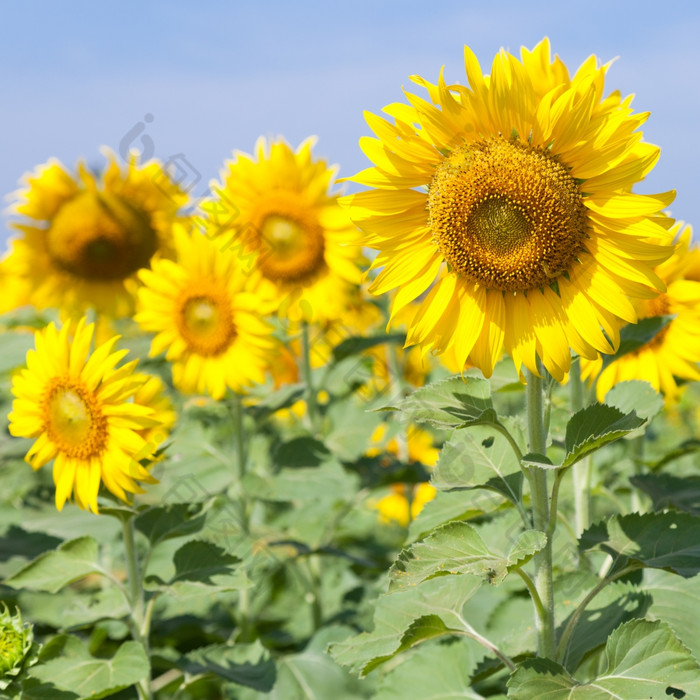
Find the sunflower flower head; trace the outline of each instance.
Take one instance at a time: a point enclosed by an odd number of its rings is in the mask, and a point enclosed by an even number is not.
[[[638,302],[638,315],[640,319],[655,317],[667,317],[667,323],[645,344],[633,351],[628,352],[606,365],[600,357],[592,361],[582,360],[582,376],[591,382],[596,381],[596,392],[598,399],[602,401],[609,390],[619,382],[630,380],[641,380],[649,382],[656,390],[663,393],[668,403],[675,403],[680,395],[679,381],[700,381],[700,279],[693,279],[696,270],[699,251],[689,247],[693,231],[689,225],[681,231],[682,225],[678,224],[672,228],[671,233],[680,232],[674,255],[655,269],[656,274],[665,282],[666,291],[653,298]]]
[[[572,77],[558,57],[552,60],[546,38],[531,51],[523,49],[520,60],[503,49],[494,60],[490,75],[485,76],[474,54],[465,46],[465,67],[469,86],[447,85],[441,73],[436,85],[416,76],[411,79],[427,91],[428,99],[406,92],[407,102],[387,105],[388,120],[368,113],[367,122],[378,138],[362,138],[361,146],[374,165],[350,179],[371,189],[346,197],[352,219],[365,233],[365,243],[378,251],[371,268],[380,270],[369,290],[378,295],[397,288],[392,313],[421,298],[408,329],[407,343],[435,353],[453,352],[459,367],[473,363],[488,377],[504,351],[511,355],[521,376],[523,367],[538,375],[538,358],[555,378],[562,382],[570,366],[571,350],[588,359],[616,350],[621,325],[636,321],[635,299],[653,299],[665,286],[653,269],[671,255],[667,229],[673,221],[658,213],[671,202],[675,194],[642,195],[631,192],[633,185],[644,178],[658,160],[659,148],[643,142],[638,129],[648,116],[631,112],[631,98],[604,94],[605,67],[591,56]]]
[[[339,318],[349,304],[354,285],[360,282],[361,248],[357,239],[357,233],[346,212],[338,203],[338,196],[330,191],[334,172],[324,161],[312,158],[313,139],[305,140],[295,152],[282,139],[269,143],[262,137],[257,143],[254,157],[238,152],[223,170],[221,183],[213,182],[212,189],[219,197],[203,206],[206,217],[204,224],[208,237],[216,237],[239,256],[250,269],[262,295],[277,297],[280,315],[295,321],[322,321]]]
[[[153,255],[169,253],[171,228],[179,210],[186,204],[187,196],[165,173],[155,160],[139,166],[137,155],[132,155],[125,169],[120,166],[114,154],[106,150],[107,165],[99,178],[79,162],[75,176],[53,159],[25,178],[25,187],[17,192],[14,211],[25,219],[12,225],[22,234],[11,243],[10,254],[3,263],[3,270],[17,279],[16,286],[25,289],[24,297],[13,302],[18,306],[25,303],[41,308],[58,307],[69,315],[81,315],[90,308],[113,318],[129,316],[133,313],[135,272],[148,265]]]
[[[55,501],[59,512],[71,495],[80,508],[98,512],[97,498],[101,482],[114,495],[125,502],[129,502],[128,493],[143,493],[137,482],[156,483],[140,462],[151,458],[158,444],[144,438],[144,432],[161,426],[156,411],[144,402],[138,404],[132,399],[143,382],[143,376],[134,375],[135,361],[116,367],[128,351],[113,351],[118,336],[90,351],[95,324],[86,325],[82,319],[74,326],[68,321],[59,331],[53,323],[35,334],[35,348],[27,353],[27,367],[14,376],[12,390],[15,397],[9,419],[9,431],[14,436],[36,439],[24,459],[36,470],[52,460],[56,492]]]
[[[150,352],[152,357],[166,351],[166,359],[172,363],[174,385],[186,393],[206,394],[217,400],[225,396],[227,388],[242,394],[250,385],[265,383],[267,370],[277,355],[278,343],[273,336],[273,327],[262,316],[275,310],[274,304],[248,291],[249,279],[241,270],[235,254],[197,232],[191,234],[182,227],[176,227],[175,238],[177,262],[164,259],[154,261],[151,269],[143,269],[140,274],[143,285],[138,294],[138,312],[135,319],[145,331],[155,333]]]

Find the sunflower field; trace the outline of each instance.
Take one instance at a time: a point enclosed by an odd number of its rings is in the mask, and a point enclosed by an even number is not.
[[[501,698],[563,700],[700,698],[700,367],[700,254],[689,227],[669,215],[675,192],[638,193],[661,151],[642,137],[647,113],[635,111],[631,99],[605,86],[608,69],[593,56],[571,72],[544,40],[516,56],[503,49],[486,70],[465,46],[465,74],[458,84],[412,76],[413,87],[378,114],[367,113],[366,169],[339,182],[311,138],[292,146],[283,138],[260,138],[251,154],[235,150],[211,185],[210,196],[195,200],[166,163],[105,150],[103,169],[49,160],[26,175],[11,200],[13,237],[0,266],[0,403],[0,697],[15,700],[428,700]]]

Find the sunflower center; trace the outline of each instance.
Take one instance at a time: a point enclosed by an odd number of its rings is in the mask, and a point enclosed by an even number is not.
[[[320,270],[324,263],[324,240],[323,231],[315,218],[300,211],[291,214],[281,213],[271,213],[265,216],[260,227],[260,249],[259,266],[264,276],[275,282],[302,283],[307,280]]]
[[[224,352],[237,336],[229,299],[227,295],[210,282],[202,280],[190,289],[184,291],[177,304],[176,324],[182,337],[192,352],[205,356],[215,356]]]
[[[437,169],[430,187],[428,200],[429,220],[436,244],[453,270],[468,279],[485,287],[506,291],[524,291],[548,285],[572,264],[582,249],[588,225],[586,209],[578,186],[565,167],[543,150],[502,138],[492,138],[464,145],[454,150]]]
[[[79,381],[67,379],[53,379],[45,392],[42,402],[42,412],[45,428],[52,442],[67,456],[83,460],[100,455],[106,447],[107,439],[107,422],[100,408],[98,398]]]
[[[108,281],[125,279],[141,268],[147,266],[158,245],[158,240],[147,213],[134,207],[123,198],[111,194],[86,191],[77,195],[64,204],[56,214],[47,233],[47,250],[54,263],[62,269],[77,277],[93,281]]]

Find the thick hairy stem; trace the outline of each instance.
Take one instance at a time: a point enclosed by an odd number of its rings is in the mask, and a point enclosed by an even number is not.
[[[535,566],[534,584],[541,602],[541,607],[535,606],[535,621],[537,636],[537,654],[542,657],[553,658],[555,650],[554,604],[552,582],[552,540],[553,532],[551,532],[549,495],[546,470],[538,467],[531,467],[531,491],[533,522],[535,528],[547,534],[547,545],[532,558]],[[546,433],[544,419],[544,399],[542,379],[528,371],[527,376],[526,403],[530,452],[544,455],[546,450]]]
[[[312,433],[317,436],[320,431],[320,417],[316,394],[313,384],[311,366],[309,328],[307,322],[302,322],[302,364],[301,369],[304,382],[306,386],[306,392],[305,396],[306,400],[308,414]]]
[[[590,483],[591,459],[590,454],[572,466],[574,496],[574,513],[575,531],[578,537],[590,526]],[[570,386],[571,406],[572,413],[576,413],[583,408],[584,398],[584,393],[580,367],[580,358],[573,358],[571,366],[569,382]]]

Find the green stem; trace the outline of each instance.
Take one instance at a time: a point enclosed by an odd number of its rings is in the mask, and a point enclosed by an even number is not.
[[[556,660],[563,660],[567,653],[570,638],[581,616],[590,602],[609,584],[618,579],[641,568],[636,564],[631,564],[615,574],[607,577],[598,583],[589,593],[579,605],[569,620],[563,632],[556,649]]]
[[[634,467],[635,475],[641,475],[644,471],[644,460],[645,436],[642,435],[631,440],[632,456]],[[643,513],[646,509],[642,495],[637,487],[632,486],[631,495],[631,511],[636,512]]]
[[[148,677],[137,685],[138,694],[141,700],[152,700],[150,669],[150,655],[148,635],[148,630],[146,625],[144,593],[135,542],[133,516],[129,515],[121,518],[123,534],[131,610],[132,626],[132,637],[143,646],[146,656],[149,660],[149,672]]]
[[[587,456],[572,466],[574,496],[574,515],[575,531],[578,537],[590,526],[590,487],[591,457]],[[583,408],[584,398],[584,389],[581,377],[580,358],[576,357],[572,360],[569,381],[572,413],[576,413]]]
[[[552,566],[552,533],[548,532],[550,528],[550,509],[546,470],[538,467],[531,467],[531,495],[534,528],[547,534],[547,545],[533,557],[535,569],[534,583],[542,604],[540,608],[535,607],[535,621],[537,636],[537,652],[540,657],[554,658],[554,606],[552,581],[553,577]],[[544,419],[544,406],[543,383],[541,378],[528,371],[527,376],[526,399],[529,445],[530,452],[544,455],[546,451],[546,433]]]
[[[302,324],[302,331],[301,335],[302,343],[302,359],[301,367],[302,375],[306,388],[306,396],[307,410],[311,427],[311,431],[314,435],[318,435],[320,431],[320,417],[316,394],[312,380],[309,331],[308,323],[305,320]]]
[[[233,428],[235,444],[236,466],[238,481],[238,498],[242,531],[248,535],[250,527],[248,501],[244,487],[244,480],[247,469],[247,449],[244,429],[242,397],[235,393],[232,403]],[[238,617],[237,621],[238,631],[237,637],[239,641],[249,641],[250,631],[250,602],[248,589],[244,588],[239,591],[238,598]]]

